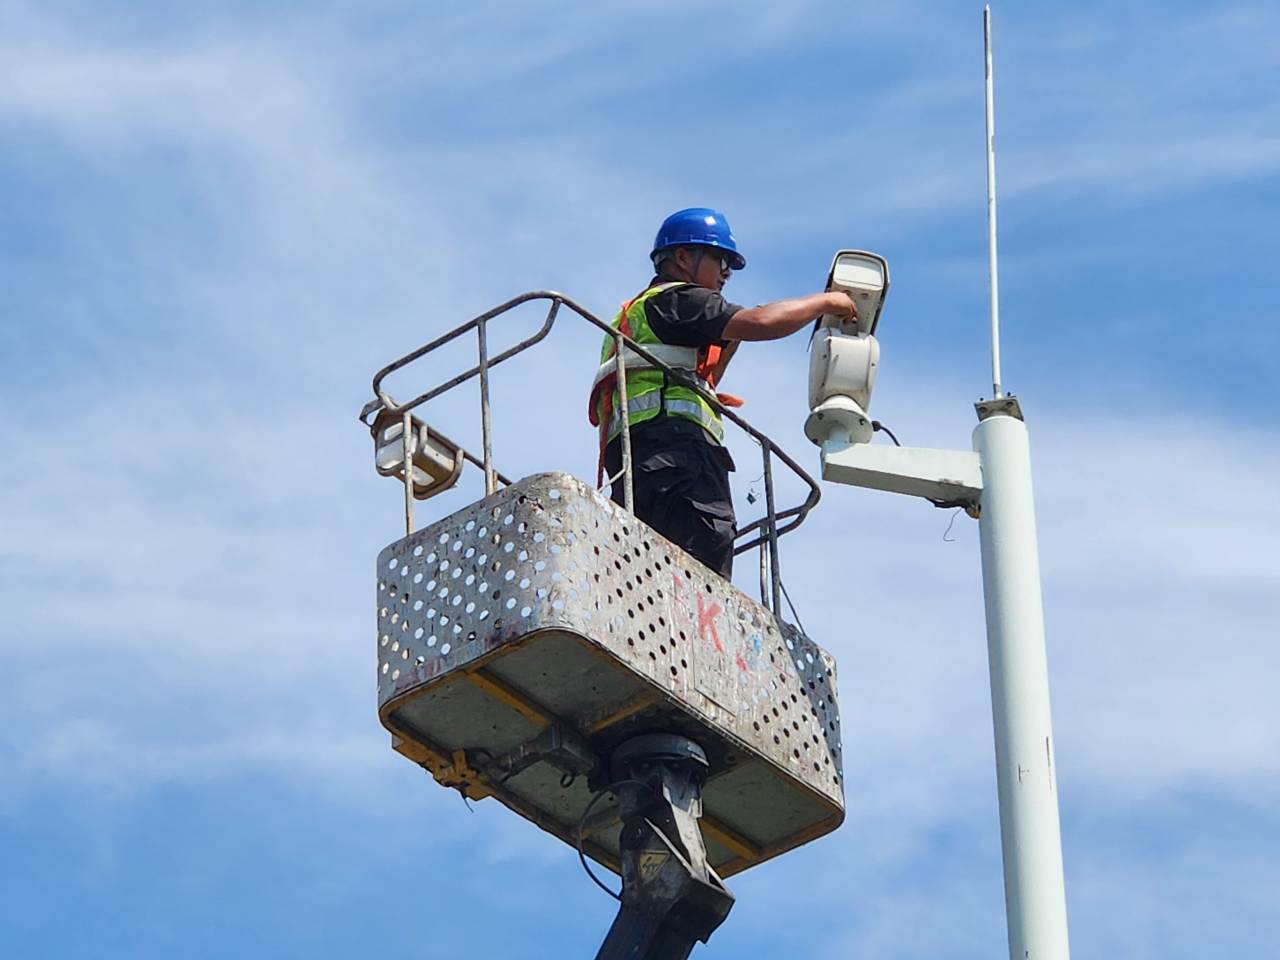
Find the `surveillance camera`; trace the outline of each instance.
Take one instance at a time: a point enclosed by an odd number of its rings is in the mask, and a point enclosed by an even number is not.
[[[818,446],[828,442],[860,443],[869,442],[873,431],[868,411],[879,359],[879,347],[874,335],[889,285],[888,264],[882,256],[864,251],[842,250],[835,255],[827,282],[827,290],[839,290],[850,295],[857,308],[857,320],[848,324],[829,314],[819,319],[810,346],[809,404],[811,412],[805,424],[805,434]]]

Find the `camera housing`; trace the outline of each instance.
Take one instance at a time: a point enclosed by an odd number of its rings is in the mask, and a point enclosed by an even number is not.
[[[858,316],[854,321],[844,321],[830,314],[818,319],[810,344],[809,397],[810,414],[805,423],[805,435],[818,446],[831,442],[865,443],[870,441],[873,431],[868,411],[879,362],[879,345],[874,335],[889,286],[888,262],[880,255],[859,250],[845,249],[837,252],[828,275],[826,289],[844,291],[854,300]]]

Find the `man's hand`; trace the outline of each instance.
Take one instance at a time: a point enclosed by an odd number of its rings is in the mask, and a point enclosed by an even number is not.
[[[829,301],[829,306],[823,313],[837,317],[841,320],[842,324],[857,319],[856,305],[850,295],[843,291],[829,291],[826,295]]]

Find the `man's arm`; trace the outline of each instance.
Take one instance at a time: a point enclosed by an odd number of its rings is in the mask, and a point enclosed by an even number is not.
[[[851,298],[843,292],[833,291],[777,301],[737,311],[726,324],[722,335],[724,340],[766,341],[783,338],[810,324],[822,315],[831,314],[846,320],[856,317],[856,309]]]

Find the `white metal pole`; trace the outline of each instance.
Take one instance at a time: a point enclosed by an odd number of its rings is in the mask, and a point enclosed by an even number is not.
[[[1009,944],[1010,960],[1066,960],[1069,956],[1064,881],[1041,592],[1027,428],[1021,418],[995,412],[982,420],[974,431],[973,443],[982,463],[980,534]]]
[[[994,396],[997,400],[1003,396],[1000,357],[999,326],[999,299],[997,253],[997,238],[994,125],[993,68],[991,41],[990,5],[984,7],[985,96],[986,108],[986,152],[990,304],[992,374]]]

